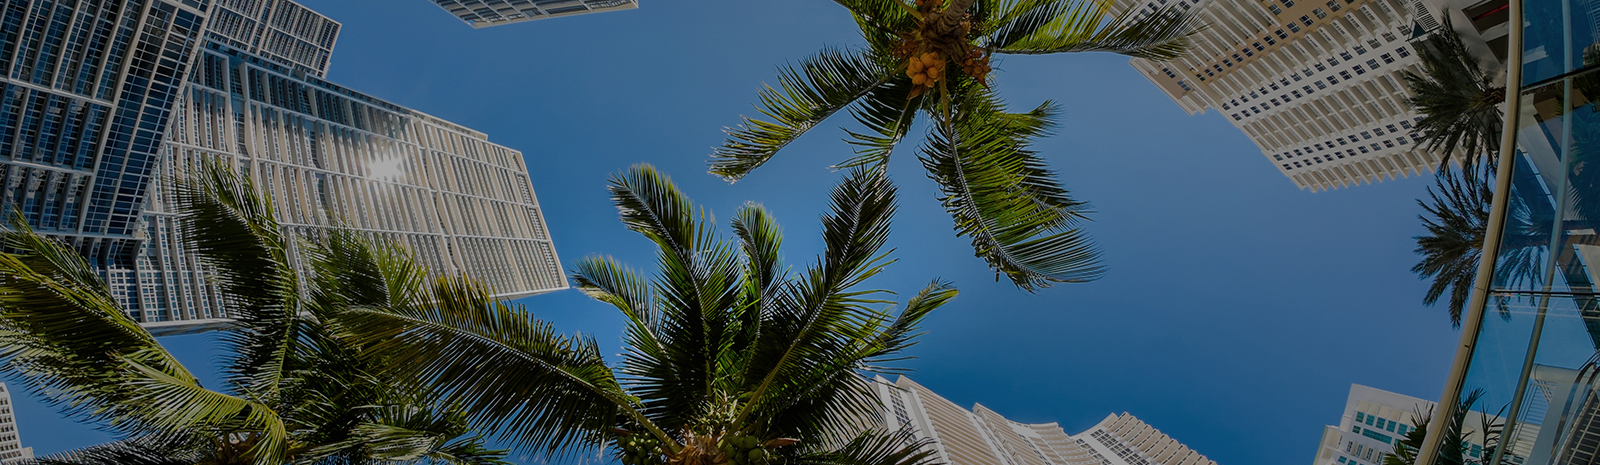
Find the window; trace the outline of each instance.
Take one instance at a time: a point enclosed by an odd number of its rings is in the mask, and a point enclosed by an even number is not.
[[[1301,162],[1294,162],[1294,166],[1297,168],[1301,167]]]
[[[1360,45],[1357,45],[1352,48],[1356,51],[1357,54],[1363,54],[1367,53],[1367,52],[1366,48]],[[1347,55],[1346,57],[1347,61],[1349,58]]]
[[[1287,0],[1283,1],[1283,3],[1286,8],[1290,8],[1294,7],[1294,1],[1292,0]]]
[[[1304,15],[1299,18],[1299,21],[1303,24],[1307,26],[1313,25],[1313,21],[1309,18],[1309,16]]]
[[[1232,64],[1233,63],[1229,60],[1225,59],[1223,60],[1223,64],[1231,68]]]
[[[1260,110],[1253,106],[1249,109],[1251,110],[1253,114],[1259,114],[1260,112]]]
[[[1295,74],[1291,74],[1291,78],[1295,81],[1299,81],[1302,79],[1299,73],[1293,73]],[[1287,85],[1287,83],[1284,84]]]
[[[1290,30],[1297,33],[1300,31],[1300,28],[1297,24],[1291,23],[1287,25]]]
[[[1302,86],[1302,90],[1308,95],[1313,94],[1314,92],[1310,85]]]
[[[1254,48],[1258,51],[1264,51],[1264,48],[1260,42],[1256,42],[1252,44]]]
[[[1361,153],[1368,153],[1369,151],[1367,147],[1363,146],[1359,147],[1358,147]]]
[[[1409,52],[1406,48],[1402,46],[1402,47],[1396,49],[1396,53],[1401,57],[1404,58],[1409,56]]]
[[[1304,96],[1300,93],[1301,92],[1297,90],[1295,91],[1291,91],[1291,94],[1295,96],[1293,97],[1300,98]]]
[[[1370,140],[1372,137],[1370,133],[1364,131],[1359,134],[1361,135],[1363,139]],[[1372,422],[1368,422],[1369,424]]]
[[[1318,63],[1314,63],[1314,65],[1318,72],[1325,71],[1326,69],[1319,61]]]
[[[1283,159],[1282,155],[1276,154],[1272,156],[1276,159],[1274,160],[1282,161]]]
[[[1274,107],[1278,106],[1280,105],[1278,99],[1271,99],[1270,102]]]
[[[1314,145],[1317,151],[1319,151],[1323,150],[1323,146],[1319,143]]]
[[[1385,147],[1392,148],[1396,145],[1390,140],[1386,140],[1382,142],[1384,143]]]
[[[1389,64],[1390,64],[1394,62],[1394,57],[1390,54],[1383,54],[1380,58],[1382,59],[1384,63]]]
[[[1282,11],[1277,4],[1273,4],[1269,6],[1269,9],[1274,15],[1278,15],[1282,13]]]
[[[1368,39],[1367,42],[1373,49],[1381,48],[1382,44],[1376,40]],[[1369,13],[1368,17],[1377,21]]]
[[[1294,151],[1296,155],[1303,155],[1303,154],[1300,149],[1295,149],[1295,151]]]
[[[1409,121],[1403,121],[1400,121],[1400,125],[1405,128],[1410,129],[1412,126]]]
[[[1329,0],[1326,4],[1330,11],[1338,11],[1342,8],[1336,0]]]
[[[1232,54],[1232,58],[1237,61],[1242,61],[1242,59],[1239,54]]]
[[[1331,84],[1338,84],[1338,79],[1330,76],[1327,81]]]
[[[1351,75],[1346,71],[1340,71],[1340,76],[1344,79],[1349,80],[1347,79],[1351,79]]]
[[[1279,87],[1277,84],[1273,83],[1269,83],[1269,87],[1274,91],[1279,89]]]
[[[1391,420],[1385,429],[1391,432],[1395,431],[1397,425],[1396,421]]]
[[[1377,61],[1376,59],[1368,59],[1367,64],[1370,68],[1374,69],[1378,69],[1380,66]]]
[[[1238,113],[1234,113],[1233,115],[1232,113],[1232,118],[1237,121],[1242,119]]]
[[[1275,31],[1275,34],[1281,39],[1286,39],[1288,38],[1286,33],[1281,29]]]
[[[1326,12],[1325,12],[1320,8],[1316,8],[1318,9],[1314,9],[1313,13],[1320,19],[1325,18],[1326,16]]]
[[[1314,157],[1314,159],[1313,160],[1318,164],[1320,164],[1324,161],[1320,158],[1322,157]]]
[[[1348,52],[1340,52],[1340,57],[1344,60],[1349,60],[1353,59],[1353,56]],[[1335,65],[1338,63],[1330,63]]]
[[[1386,129],[1390,132],[1398,132],[1398,131],[1395,126],[1396,125],[1386,125]]]
[[[1290,165],[1288,164],[1282,164],[1281,166],[1285,169],[1291,169]]]
[[[1336,141],[1340,146],[1346,145],[1346,142],[1344,138],[1337,138]]]
[[[1384,429],[1387,423],[1386,419],[1378,418],[1376,421],[1375,426],[1379,429]]]
[[[1268,44],[1269,45],[1273,45],[1277,42],[1269,36],[1270,37],[1265,37],[1264,39]]]
[[[1365,73],[1365,69],[1360,65],[1356,65],[1353,69],[1356,73],[1357,75],[1361,75]]]

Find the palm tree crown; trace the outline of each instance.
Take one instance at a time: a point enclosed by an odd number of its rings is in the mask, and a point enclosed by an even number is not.
[[[3,236],[8,252],[0,253],[0,370],[22,377],[23,383],[78,419],[97,422],[122,436],[122,441],[38,461],[42,463],[213,464],[391,464],[412,463],[499,464],[504,453],[485,449],[479,436],[469,434],[462,413],[431,400],[426,391],[402,378],[386,377],[375,368],[380,360],[358,357],[365,349],[340,331],[333,317],[353,306],[382,305],[409,298],[423,272],[397,251],[348,233],[336,233],[295,249],[315,272],[301,273],[288,262],[293,237],[285,236],[267,199],[247,179],[219,166],[208,166],[176,193],[185,219],[183,232],[209,267],[239,326],[227,334],[226,393],[207,389],[149,334],[128,317],[101,279],[72,248],[29,230],[19,217]]]
[[[620,365],[608,366],[593,338],[558,335],[549,324],[533,319],[523,307],[493,300],[474,287],[444,280],[435,285],[432,306],[369,307],[344,314],[350,328],[374,343],[370,351],[398,354],[388,359],[393,373],[429,382],[451,403],[464,406],[476,422],[529,449],[551,456],[609,449],[625,464],[743,464],[786,463],[916,464],[929,457],[911,437],[868,427],[877,409],[862,371],[884,371],[880,364],[900,359],[900,351],[914,343],[918,322],[957,294],[947,283],[934,282],[892,312],[883,292],[860,287],[890,262],[880,250],[888,236],[896,191],[880,171],[854,171],[832,193],[832,211],[823,218],[824,253],[801,272],[792,272],[779,255],[783,236],[772,216],[760,206],[746,205],[733,216],[734,242],[721,240],[705,210],[698,210],[667,178],[646,165],[612,178],[611,192],[624,224],[657,245],[658,269],[647,280],[609,257],[588,258],[576,265],[572,278],[583,292],[620,310],[627,322]]]
[[[958,235],[970,237],[976,254],[1019,287],[1029,291],[1060,282],[1083,282],[1102,274],[1097,250],[1077,226],[1086,213],[1086,204],[1072,198],[1029,145],[1032,139],[1048,134],[1059,106],[1048,101],[1028,112],[1010,113],[991,85],[992,57],[1001,54],[1045,54],[1102,50],[1150,59],[1170,59],[1182,54],[1194,29],[1192,19],[1174,6],[1141,17],[1131,11],[1108,18],[1109,2],[1086,0],[917,0],[836,0],[853,15],[869,46],[860,50],[827,49],[779,72],[778,85],[761,91],[761,113],[770,120],[746,118],[740,127],[726,129],[730,137],[714,152],[710,171],[731,181],[743,178],[801,135],[840,111],[847,110],[865,130],[845,132],[857,155],[836,167],[884,166],[919,114],[925,114],[934,122],[919,159],[942,190],[941,202],[954,220]]]
[[[1501,106],[1505,99],[1506,86],[1494,84],[1495,78],[1469,51],[1446,17],[1441,28],[1435,32],[1417,49],[1423,66],[1423,73],[1405,71],[1402,75],[1411,91],[1410,103],[1422,115],[1413,134],[1430,149],[1442,153],[1441,166],[1459,151],[1468,157],[1464,164],[1477,163],[1482,154],[1498,152],[1503,124]]]

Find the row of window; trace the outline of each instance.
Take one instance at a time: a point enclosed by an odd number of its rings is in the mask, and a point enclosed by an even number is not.
[[[1291,73],[1289,77],[1280,77],[1277,82],[1268,82],[1267,86],[1259,88],[1222,104],[1222,110],[1228,110],[1240,106],[1241,102],[1248,103],[1251,98],[1261,99],[1263,95],[1268,95],[1268,101],[1242,109],[1238,112],[1230,115],[1236,122],[1288,102],[1295,98],[1301,98],[1313,94],[1318,90],[1325,90],[1331,85],[1337,85],[1341,79],[1348,80],[1352,79],[1351,70],[1357,75],[1364,75],[1367,69],[1378,69],[1384,64],[1393,64],[1396,60],[1395,54],[1402,58],[1410,56],[1408,49],[1402,44],[1393,54],[1385,53],[1376,58],[1367,60],[1365,65],[1358,64],[1352,67],[1350,71],[1340,70],[1337,76],[1330,75],[1323,79],[1317,80],[1298,89],[1293,89],[1290,79],[1297,82],[1303,79],[1300,73]],[[1328,69],[1319,62],[1314,64],[1318,74]],[[1283,94],[1271,98],[1269,91],[1286,90]],[[1358,55],[1367,53],[1367,49],[1358,45],[1355,49]],[[1339,53],[1346,60],[1353,59],[1348,51]],[[1332,65],[1337,65],[1340,60],[1330,57],[1327,61]],[[1309,68],[1301,71],[1309,78],[1314,75]]]

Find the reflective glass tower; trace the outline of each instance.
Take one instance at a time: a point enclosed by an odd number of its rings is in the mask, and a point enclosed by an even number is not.
[[[93,261],[130,315],[158,333],[200,330],[227,324],[228,309],[181,236],[165,183],[207,159],[226,162],[249,174],[273,199],[280,222],[295,236],[312,240],[331,227],[350,228],[404,244],[437,274],[472,276],[507,298],[566,288],[520,152],[488,141],[487,135],[324,80],[341,25],[289,0],[2,0],[0,63],[10,72],[0,80],[0,176],[5,182],[0,206],[18,208],[34,228],[69,241]]]
[[[1523,25],[1520,46],[1513,40],[1509,62],[1521,64],[1520,79],[1511,78],[1508,138],[1512,149],[1502,156],[1495,180],[1496,197],[1486,230],[1484,247],[1487,263],[1464,319],[1462,343],[1440,409],[1474,398],[1471,410],[1507,412],[1496,453],[1483,458],[1483,463],[1517,465],[1584,464],[1600,462],[1600,297],[1595,283],[1600,277],[1600,128],[1600,0],[1512,0],[1519,2]],[[1430,442],[1448,452],[1442,435],[1430,430]],[[1429,453],[1418,464],[1446,463]]]

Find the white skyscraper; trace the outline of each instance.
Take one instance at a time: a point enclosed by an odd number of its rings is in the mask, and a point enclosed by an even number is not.
[[[4,383],[0,383],[0,463],[4,463],[33,458],[33,453],[31,448],[22,447],[16,422],[10,393]]]
[[[637,0],[433,0],[438,5],[475,28],[479,28],[558,17],[638,8]]]
[[[1505,18],[1495,22],[1494,0],[1463,8],[1453,0],[1116,0],[1112,11],[1119,13],[1132,9],[1142,15],[1171,4],[1195,14],[1207,28],[1195,36],[1189,55],[1166,63],[1134,58],[1130,63],[1191,115],[1215,109],[1246,134],[1281,172],[1302,189],[1324,190],[1429,172],[1437,167],[1442,157],[1419,146],[1411,133],[1420,114],[1411,107],[1402,71],[1421,72],[1419,56],[1411,40],[1440,27],[1439,15],[1452,14],[1457,31],[1467,31],[1475,51],[1488,52],[1484,39],[1504,49]]]
[[[1384,456],[1393,452],[1395,443],[1405,437],[1417,423],[1417,413],[1427,415],[1434,410],[1435,402],[1360,385],[1352,385],[1346,405],[1337,426],[1329,425],[1325,427],[1313,465],[1382,465]],[[1468,446],[1464,458],[1470,462],[1485,461],[1482,432],[1482,416],[1476,412],[1466,417],[1464,433]]]
[[[519,297],[567,287],[534,194],[522,152],[489,142],[485,134],[324,80],[341,25],[290,0],[80,0],[75,2],[0,0],[0,14],[10,26],[0,28],[0,43],[13,44],[0,57],[0,192],[0,211],[19,210],[33,229],[70,243],[102,274],[129,315],[159,334],[200,330],[228,324],[228,308],[180,234],[165,184],[202,160],[222,160],[249,174],[274,199],[279,221],[295,236],[311,239],[333,227],[349,228],[402,243],[436,274],[472,276],[505,297]]]
[[[963,465],[1217,465],[1213,461],[1128,414],[1110,415],[1090,429],[1075,435],[1068,435],[1057,423],[1024,424],[1011,421],[981,405],[975,405],[970,411],[962,408],[903,376],[893,383],[881,377],[874,379],[874,386],[886,410],[882,416],[886,430],[911,429],[918,439],[929,440],[938,463]]]

